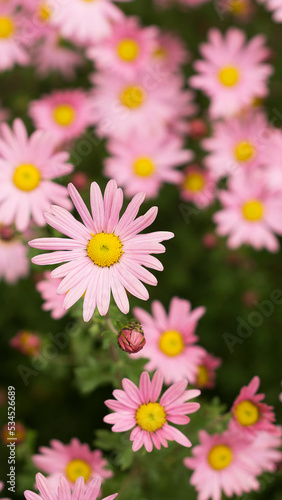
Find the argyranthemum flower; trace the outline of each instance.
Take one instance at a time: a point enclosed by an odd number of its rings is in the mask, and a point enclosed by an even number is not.
[[[193,344],[199,339],[194,333],[198,322],[205,312],[205,307],[199,307],[192,311],[190,302],[186,300],[175,297],[170,302],[168,315],[160,301],[152,301],[152,316],[148,314],[145,310],[138,308],[134,308],[134,315],[140,322],[144,331],[146,340],[146,344],[141,352],[133,356],[149,358],[149,362],[144,366],[147,370],[152,371],[160,369],[164,377],[165,383],[169,384],[185,378],[190,383],[195,383],[199,365],[207,352],[201,347]]]
[[[202,360],[200,365],[198,366],[198,370],[195,385],[201,389],[204,388],[213,388],[215,384],[215,377],[216,375],[215,370],[220,366],[222,362],[220,358],[217,358],[210,353],[206,353]]]
[[[258,376],[254,376],[249,385],[242,388],[232,407],[233,422],[235,423],[237,428],[244,432],[256,433],[258,431],[276,432],[276,426],[274,425],[275,417],[273,407],[261,402],[265,396],[264,394],[256,394],[260,384],[260,380]]]
[[[243,108],[250,106],[254,98],[261,97],[265,97],[268,93],[267,79],[272,74],[272,67],[264,62],[269,55],[269,50],[264,46],[265,40],[261,34],[256,36],[246,45],[246,37],[244,32],[236,28],[230,28],[224,37],[217,29],[211,29],[208,34],[208,42],[201,45],[200,49],[202,54],[205,59],[196,61],[195,68],[198,73],[190,78],[190,83],[193,87],[201,90],[207,94],[211,99],[210,113],[212,118],[232,116]]]
[[[18,332],[15,336],[11,338],[9,342],[10,346],[18,350],[23,354],[31,357],[36,355],[40,352],[42,344],[40,337],[32,332],[28,331],[22,331],[24,330]]]
[[[153,139],[149,136],[140,134],[132,138],[131,134],[123,139],[112,139],[108,144],[108,150],[112,157],[105,159],[105,174],[107,177],[114,178],[120,186],[124,187],[126,196],[132,196],[141,191],[145,193],[147,197],[153,198],[157,196],[161,187],[164,182],[179,184],[182,179],[182,174],[175,168],[192,159],[192,152],[182,148],[182,141],[171,134],[165,133],[158,135]]]
[[[154,68],[154,64],[160,65],[164,69],[168,71],[179,71],[180,67],[186,63],[190,60],[190,54],[186,48],[182,40],[173,33],[164,31],[159,31],[157,39],[157,45],[151,56]]]
[[[42,474],[38,473],[36,476],[36,485],[40,494],[35,494],[34,492],[27,490],[24,493],[26,500],[96,500],[100,493],[101,479],[98,477],[93,479],[89,484],[85,485],[83,477],[78,477],[72,490],[65,477],[61,476],[58,480],[58,488],[54,489]],[[100,500],[112,500],[119,494],[110,495]]]
[[[0,2],[0,71],[11,69],[15,64],[24,65],[29,64],[29,56],[26,47],[28,41],[29,43],[29,37],[25,36],[23,22],[25,18],[21,12],[17,12],[14,5],[9,2]]]
[[[71,239],[49,238],[43,238],[34,240],[29,243],[32,247],[47,250],[57,250],[53,253],[40,255],[33,258],[33,262],[42,265],[56,264],[68,262],[52,272],[52,276],[64,278],[58,288],[58,293],[67,293],[64,302],[64,306],[67,310],[85,293],[83,308],[83,316],[85,321],[89,321],[97,305],[100,315],[105,315],[109,308],[111,291],[118,307],[125,315],[129,310],[129,301],[125,290],[142,300],[148,300],[149,294],[142,282],[152,285],[158,284],[156,278],[147,270],[143,266],[159,270],[163,269],[162,265],[151,253],[165,253],[165,247],[159,243],[174,236],[172,232],[163,231],[144,234],[138,234],[155,220],[157,213],[157,207],[153,207],[143,216],[136,218],[139,209],[146,196],[142,193],[137,194],[130,203],[121,218],[119,216],[123,201],[122,189],[118,189],[115,180],[110,180],[105,190],[104,199],[97,183],[92,182],[90,190],[92,218],[82,199],[73,185],[69,184],[69,193],[78,212],[84,224],[77,221],[69,212],[58,206],[53,206],[50,213],[45,214],[46,221],[53,227]]]
[[[45,96],[39,100],[30,102],[30,108],[29,113],[38,129],[50,132],[56,144],[62,143],[78,137],[82,134],[89,125],[93,123],[93,117],[92,102],[85,92],[79,89],[71,90],[55,91],[50,94]]]
[[[1,134],[0,143],[0,181],[1,185],[0,198],[0,221],[7,225],[13,222],[19,231],[23,231],[28,228],[31,219],[39,226],[45,225],[43,214],[44,210],[49,210],[51,203],[55,203],[66,208],[72,208],[67,196],[67,188],[51,181],[73,171],[73,166],[67,163],[68,153],[64,152],[55,152],[55,144],[48,133],[36,130],[29,139],[26,129],[21,119],[16,119],[11,130],[7,124],[2,124],[0,130]]]
[[[245,436],[238,432],[225,431],[221,434],[210,435],[204,431],[199,431],[200,444],[194,447],[192,451],[193,457],[184,459],[184,465],[194,471],[191,477],[190,482],[195,488],[199,495],[199,500],[220,500],[223,493],[230,498],[233,495],[241,496],[243,493],[259,489],[260,485],[256,478],[258,471],[258,467],[253,460],[253,452],[249,441]]]
[[[182,182],[180,186],[181,196],[183,200],[192,202],[200,208],[204,208],[210,205],[214,201],[215,197],[215,182],[212,176],[208,171],[201,168],[196,165],[190,165],[184,170],[184,174]]]
[[[44,280],[40,281],[36,284],[36,288],[40,293],[44,302],[42,309],[46,311],[51,311],[51,317],[54,319],[59,319],[63,317],[67,312],[63,306],[65,295],[61,295],[57,294],[57,289],[61,282],[61,279],[57,278],[52,278],[51,272],[47,271],[44,274]]]
[[[113,393],[115,400],[106,400],[105,404],[115,412],[104,417],[104,421],[113,425],[112,430],[115,432],[127,431],[133,428],[129,438],[133,443],[132,447],[133,451],[137,451],[144,445],[147,451],[151,452],[154,446],[159,449],[163,446],[167,447],[167,441],[175,441],[186,447],[193,446],[188,438],[180,431],[168,423],[169,422],[180,425],[188,424],[190,420],[186,415],[197,411],[200,407],[199,403],[187,403],[187,401],[198,396],[201,392],[198,390],[185,390],[187,385],[187,380],[181,380],[169,387],[161,397],[159,403],[158,401],[163,385],[163,377],[159,369],[154,375],[151,382],[148,372],[144,372],[140,375],[139,389],[133,382],[126,378],[122,379],[122,385],[124,390],[114,390]]]
[[[108,465],[107,460],[103,458],[101,450],[91,450],[88,444],[81,443],[77,438],[73,438],[69,444],[64,444],[57,440],[51,440],[50,444],[50,448],[44,446],[39,448],[40,454],[33,455],[32,460],[37,468],[48,474],[48,483],[54,487],[58,487],[58,481],[61,476],[65,477],[72,488],[79,477],[83,477],[84,481],[86,485],[91,484],[91,479],[96,478],[100,481],[112,477],[113,473],[105,467]]]
[[[282,460],[281,445],[282,447],[282,432],[280,426],[273,426],[274,428],[272,432],[268,432],[260,430],[251,442],[250,450],[251,459],[258,469],[257,475],[259,475],[264,472],[276,472]]]
[[[209,153],[204,160],[205,165],[209,168],[212,176],[216,179],[233,175],[237,175],[240,171],[244,169],[248,170],[260,166],[264,163],[264,158],[268,151],[268,143],[270,131],[270,127],[267,121],[265,114],[260,111],[250,111],[242,116],[232,118],[223,122],[215,122],[212,136],[203,140],[202,143],[203,149]]]
[[[214,220],[217,224],[217,233],[222,236],[228,235],[227,245],[231,248],[237,248],[243,244],[248,244],[259,250],[265,247],[272,252],[279,250],[279,242],[273,233],[282,234],[282,221],[280,215],[282,208],[282,201],[281,192],[276,192],[272,190],[267,186],[266,177],[260,172],[254,172],[253,175],[245,173],[233,177],[228,190],[223,190],[219,192],[218,196],[224,208],[214,214]]]
[[[0,224],[0,280],[3,279],[9,284],[15,284],[19,279],[27,276],[29,271],[28,247],[21,240],[17,238],[13,230]]]
[[[259,0],[261,4],[262,3],[263,3],[269,11],[273,12],[273,18],[276,22],[281,23],[282,21],[282,1],[280,0]]]

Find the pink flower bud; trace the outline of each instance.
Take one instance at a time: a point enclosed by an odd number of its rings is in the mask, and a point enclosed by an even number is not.
[[[117,339],[119,347],[124,351],[130,354],[139,352],[144,346],[146,342],[142,328],[139,322],[135,322],[130,323],[119,332]]]
[[[78,190],[82,190],[86,188],[88,184],[89,180],[87,174],[83,172],[75,172],[72,176],[71,180],[74,185]]]
[[[196,118],[192,120],[191,120],[188,125],[188,134],[192,139],[197,140],[201,139],[202,138],[206,135],[207,135],[207,126],[205,122],[201,119],[200,118]]]
[[[14,235],[14,232],[12,228],[8,226],[0,226],[0,239],[5,240],[3,241],[8,241],[12,239]]]

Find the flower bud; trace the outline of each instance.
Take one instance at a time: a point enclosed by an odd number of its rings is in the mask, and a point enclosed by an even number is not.
[[[117,339],[119,347],[124,351],[130,354],[139,352],[144,346],[146,342],[144,335],[141,325],[137,322],[131,322],[119,332]]]

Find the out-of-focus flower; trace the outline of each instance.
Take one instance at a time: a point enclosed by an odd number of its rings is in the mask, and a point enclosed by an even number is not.
[[[258,469],[257,473],[258,475],[264,472],[276,472],[282,460],[282,455],[281,451],[282,441],[281,437],[282,435],[281,427],[277,426],[272,426],[276,428],[272,432],[260,431],[256,433],[255,437],[251,441],[249,450],[251,459],[255,465]],[[231,423],[233,424],[233,420]]]
[[[152,137],[143,134],[139,134],[133,138],[129,136],[123,139],[112,139],[108,144],[108,150],[112,157],[105,159],[105,173],[107,177],[114,178],[121,187],[124,187],[126,196],[130,197],[141,191],[146,193],[147,197],[152,198],[157,196],[163,182],[167,182],[175,184],[179,184],[184,176],[175,168],[192,159],[192,152],[182,148],[181,140],[167,133],[164,134],[160,133],[152,141]]]
[[[40,352],[42,344],[40,337],[32,332],[23,330],[21,330],[14,336],[16,337],[11,338],[9,342],[10,346],[16,349],[21,352],[21,353],[31,357],[38,355]]]
[[[233,421],[236,427],[242,431],[256,434],[259,431],[273,432],[276,433],[277,429],[273,422],[275,421],[275,417],[273,407],[261,402],[265,396],[264,394],[256,394],[260,384],[260,380],[258,376],[255,376],[248,386],[244,386],[240,391],[239,395],[234,402],[232,408]]]
[[[188,124],[188,136],[195,140],[202,139],[207,133],[207,125],[203,119],[197,118],[193,118],[195,119],[190,120]]]
[[[215,248],[217,246],[218,240],[215,234],[211,232],[204,234],[202,240],[204,246],[209,249]]]
[[[267,9],[273,13],[273,18],[275,22],[281,23],[282,21],[282,1],[280,0],[258,0],[265,5]]]
[[[0,225],[0,280],[3,279],[9,284],[15,284],[19,279],[27,276],[29,271],[28,247],[17,238],[13,229],[7,226]]]
[[[160,66],[164,70],[168,72],[179,71],[180,67],[186,63],[190,60],[190,53],[189,53],[181,39],[177,37],[174,33],[163,31],[159,31],[157,39],[157,45],[153,52],[151,57],[152,61],[153,69],[155,65]]]
[[[6,123],[1,125],[0,154],[0,180],[1,184],[0,203],[0,221],[7,225],[13,223],[20,232],[28,228],[32,218],[37,225],[42,226],[46,224],[42,213],[50,208],[51,203],[55,203],[66,208],[72,208],[67,196],[67,189],[51,180],[72,172],[73,166],[67,163],[68,153],[64,152],[54,153],[55,145],[49,134],[41,131],[35,131],[29,139],[26,129],[21,119],[16,119],[11,130]]]
[[[132,447],[133,451],[137,451],[144,445],[147,451],[151,452],[154,446],[159,449],[163,446],[167,447],[167,440],[175,441],[184,446],[189,447],[192,445],[188,438],[180,431],[168,423],[169,422],[180,425],[188,424],[190,420],[186,415],[197,411],[200,407],[199,403],[187,403],[187,401],[196,397],[200,394],[200,390],[185,390],[187,385],[187,380],[181,380],[169,387],[158,401],[163,385],[163,377],[159,369],[154,375],[151,382],[148,372],[144,372],[140,375],[139,389],[133,382],[126,378],[122,379],[122,385],[124,390],[116,390],[112,392],[116,399],[105,401],[105,404],[115,412],[104,417],[104,421],[113,425],[112,430],[115,432],[127,431],[133,428],[129,438],[133,443]]]
[[[139,352],[144,347],[146,342],[143,330],[141,324],[136,322],[130,323],[121,330],[118,335],[117,340],[119,347],[124,351],[130,354]]]
[[[224,208],[214,214],[214,220],[217,224],[217,233],[222,236],[229,235],[227,243],[230,248],[237,248],[243,244],[248,244],[259,250],[265,247],[271,252],[276,252],[279,248],[279,242],[273,233],[282,234],[282,221],[280,215],[282,208],[282,201],[281,192],[275,192],[268,188],[265,176],[256,171],[253,175],[245,173],[233,177],[229,185],[229,190],[224,190],[219,192],[218,196]]]
[[[79,191],[84,189],[88,186],[89,182],[89,178],[87,174],[84,172],[76,171],[78,172],[74,172],[71,177],[71,182],[73,183],[77,190],[79,190]]]
[[[101,315],[105,315],[109,308],[111,292],[118,307],[125,315],[129,310],[129,301],[125,290],[142,300],[147,300],[149,295],[147,290],[141,281],[147,284],[156,285],[157,281],[154,275],[147,270],[143,266],[159,270],[163,269],[162,265],[151,253],[165,253],[165,247],[159,242],[173,238],[173,233],[166,231],[138,234],[155,220],[158,208],[153,206],[143,217],[135,218],[145,197],[143,193],[136,194],[120,219],[120,212],[123,201],[123,191],[117,188],[115,181],[110,180],[105,190],[104,199],[97,183],[92,182],[90,192],[92,217],[84,202],[73,185],[68,185],[69,193],[78,212],[84,224],[79,222],[67,211],[60,207],[53,206],[50,214],[45,215],[47,222],[53,227],[69,237],[69,239],[53,238],[47,238],[35,239],[29,243],[32,247],[47,250],[57,250],[53,253],[45,254],[34,257],[33,262],[40,265],[46,265],[67,262],[55,270],[52,275],[58,278],[64,277],[56,292],[66,295],[63,306],[67,309],[80,299],[84,293],[83,315],[85,322],[90,320],[96,307]]]
[[[4,488],[4,482],[0,481],[0,493]],[[12,500],[10,499],[1,497],[1,500]]]
[[[251,289],[245,291],[242,296],[242,301],[245,306],[249,307],[253,307],[255,303],[257,303],[259,298],[258,295],[258,294],[255,290],[251,290]]]
[[[92,101],[84,91],[79,89],[74,90],[54,91],[53,93],[44,97],[39,100],[31,102],[29,113],[33,120],[37,128],[49,132],[56,144],[60,144],[80,136],[89,125],[93,124],[93,110]]]
[[[206,353],[199,366],[198,367],[198,371],[195,384],[199,389],[206,388],[213,388],[215,385],[215,377],[216,375],[215,370],[221,365],[222,361],[220,358],[215,358],[212,354]]]
[[[0,123],[3,122],[7,121],[10,117],[10,110],[6,109],[7,108],[2,108],[1,103],[0,101]]]
[[[16,446],[20,444],[25,440],[26,436],[26,430],[24,426],[24,425],[17,421],[15,421],[13,426],[10,422],[10,425],[6,424],[3,428],[1,432],[2,442],[6,445],[12,442],[15,442]]]
[[[29,63],[29,56],[27,51],[27,47],[30,42],[28,35],[24,33],[22,26],[23,14],[17,11],[12,3],[8,2],[0,2],[0,71],[11,69],[15,64],[26,65]]]
[[[104,459],[100,450],[91,450],[88,444],[81,443],[77,438],[73,438],[69,444],[64,444],[57,440],[51,440],[50,447],[39,447],[40,454],[33,455],[32,460],[37,468],[48,474],[48,483],[55,489],[58,485],[59,479],[63,476],[68,482],[72,488],[79,477],[83,477],[86,486],[91,483],[91,479],[95,478],[103,481],[113,475],[112,471],[107,469],[108,461]]]
[[[184,171],[184,177],[180,187],[182,199],[186,201],[190,201],[197,205],[200,208],[204,208],[210,205],[214,201],[215,197],[215,182],[211,174],[207,171],[201,168],[196,165],[189,165]]]
[[[59,319],[63,317],[67,312],[63,305],[65,295],[57,295],[57,289],[61,282],[61,279],[57,278],[52,278],[51,272],[47,271],[44,274],[44,279],[36,284],[36,288],[40,293],[44,302],[41,308],[46,311],[51,311],[51,317],[54,319]]]
[[[226,431],[221,434],[210,435],[204,431],[199,432],[200,445],[194,447],[192,451],[193,457],[184,459],[184,465],[194,471],[191,477],[190,482],[195,488],[198,493],[201,500],[220,500],[223,492],[228,497],[234,495],[240,496],[244,493],[254,490],[258,490],[260,486],[256,478],[259,468],[253,459],[253,452],[248,439],[239,432]]]
[[[198,320],[202,317],[205,311],[205,307],[199,307],[192,311],[190,302],[175,296],[171,301],[168,315],[160,301],[153,301],[152,306],[152,310],[153,316],[149,315],[146,311],[140,308],[134,308],[134,316],[141,322],[146,338],[146,344],[142,352],[138,353],[136,357],[144,357],[150,360],[145,366],[146,370],[153,371],[159,368],[163,374],[166,385],[185,378],[190,383],[194,383],[196,379],[198,368],[204,358],[206,351],[200,346],[194,345],[198,338],[194,333],[197,325]]]
[[[195,88],[200,89],[204,92],[211,98],[210,112],[211,118],[226,117],[233,115],[251,104],[254,98],[259,97],[265,97],[268,93],[267,80],[272,72],[272,67],[264,62],[267,58],[269,54],[269,50],[264,46],[265,40],[261,34],[256,36],[246,45],[246,37],[244,32],[236,28],[230,28],[224,37],[217,29],[211,29],[208,34],[208,42],[201,45],[200,49],[202,54],[205,59],[196,61],[195,68],[198,73],[190,78],[190,84]]]

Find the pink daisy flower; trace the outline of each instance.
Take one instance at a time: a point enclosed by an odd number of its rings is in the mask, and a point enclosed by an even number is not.
[[[69,0],[68,2],[64,2],[57,3],[52,15],[52,21],[54,25],[58,27],[62,36],[76,42],[76,43],[86,45],[90,43],[97,43],[111,35],[113,25],[123,20],[124,16],[121,10],[113,4],[113,0]],[[125,2],[132,0],[118,0]]]
[[[264,472],[276,472],[278,467],[282,460],[281,445],[282,447],[281,431],[281,427],[276,426],[275,431],[273,432],[259,431],[251,442],[250,451],[252,455],[252,459],[254,464],[259,468],[258,475]]]
[[[191,477],[190,482],[195,488],[198,493],[199,500],[220,500],[223,492],[228,497],[234,495],[240,496],[244,493],[254,490],[258,490],[260,486],[255,477],[258,471],[258,467],[253,460],[253,453],[248,439],[238,432],[225,431],[221,434],[210,435],[204,431],[199,431],[200,444],[194,447],[192,451],[193,457],[184,459],[184,465],[188,468],[194,471]]]
[[[1,480],[0,483],[0,493],[4,488],[4,484]],[[12,500],[10,499],[1,497],[1,500]]]
[[[133,451],[139,450],[143,445],[148,452],[152,452],[153,446],[160,450],[161,446],[168,447],[167,441],[175,441],[186,447],[193,446],[188,438],[180,431],[168,423],[169,422],[180,425],[188,424],[190,420],[186,415],[197,411],[200,407],[199,403],[188,403],[186,402],[200,395],[200,390],[185,390],[187,386],[187,380],[180,380],[167,389],[158,401],[162,389],[163,381],[163,377],[159,369],[154,375],[151,382],[148,372],[144,372],[140,375],[139,389],[133,382],[126,378],[122,379],[122,385],[124,390],[114,390],[113,393],[115,400],[106,400],[105,404],[115,412],[104,417],[104,421],[113,425],[112,430],[115,432],[127,431],[133,428],[129,438],[133,443],[132,447]]]
[[[276,193],[269,189],[261,172],[255,172],[253,175],[244,173],[233,177],[230,183],[230,189],[220,191],[218,196],[224,208],[215,214],[213,218],[217,225],[217,233],[221,236],[229,235],[227,243],[230,248],[237,248],[244,244],[248,244],[259,250],[265,247],[271,252],[276,252],[279,248],[279,242],[273,233],[282,234],[282,221],[280,215],[282,208],[282,200],[281,193]]]
[[[168,72],[179,71],[180,67],[185,64],[190,60],[190,54],[186,48],[182,40],[173,33],[164,31],[159,31],[157,39],[157,44],[152,54],[152,59],[154,63],[158,63],[163,67],[167,69]]]
[[[232,407],[233,422],[235,423],[237,428],[244,432],[256,433],[256,431],[276,432],[276,426],[272,423],[275,421],[275,417],[273,407],[261,402],[265,396],[264,394],[256,394],[260,384],[260,380],[258,376],[254,376],[249,385],[242,388]]]
[[[201,364],[206,352],[202,347],[193,344],[199,339],[194,333],[198,320],[202,317],[205,312],[205,307],[199,307],[192,311],[190,302],[186,300],[175,297],[170,302],[168,315],[160,301],[153,301],[152,306],[152,316],[148,314],[145,310],[138,308],[134,308],[134,315],[140,322],[144,331],[146,340],[146,344],[141,352],[133,356],[148,358],[149,362],[145,366],[146,370],[153,371],[160,368],[167,385],[185,378],[190,383],[195,383],[198,371],[198,366]]]
[[[216,179],[230,175],[236,175],[243,169],[249,169],[258,167],[262,164],[265,154],[266,145],[270,131],[270,127],[267,121],[265,114],[259,111],[252,111],[244,115],[227,120],[223,122],[215,122],[214,129],[212,137],[202,140],[202,147],[209,153],[204,160],[205,164],[209,169],[213,177]]]
[[[152,139],[151,137],[144,135],[136,135],[133,140],[131,135],[123,139],[112,139],[108,144],[107,148],[112,157],[106,159],[104,172],[107,177],[114,178],[120,186],[124,188],[126,196],[130,197],[141,191],[145,193],[149,199],[157,196],[164,181],[165,182],[176,184],[180,183],[182,179],[182,174],[175,168],[183,163],[191,160],[193,155],[191,151],[182,149],[182,141],[179,139],[166,133],[162,133]]]
[[[21,12],[17,12],[13,5],[9,2],[0,2],[0,71],[11,69],[15,64],[26,65],[29,63],[29,56],[27,52],[26,47],[29,41],[28,37],[26,37],[23,28],[23,15]]]
[[[103,70],[107,70],[113,73],[125,74],[134,77],[137,71],[148,64],[150,60],[152,52],[156,49],[157,31],[156,27],[148,27],[144,28],[140,27],[138,18],[129,17],[124,19],[119,23],[113,26],[111,36],[101,43],[89,48],[87,52],[88,57],[94,60],[98,68]]]
[[[222,360],[213,356],[212,354],[206,353],[202,360],[200,365],[198,367],[198,371],[195,384],[199,389],[206,388],[213,388],[215,385],[215,379],[216,375],[215,370],[218,369],[222,362]]]
[[[71,239],[49,238],[43,238],[34,240],[29,243],[32,247],[47,250],[57,250],[53,253],[40,255],[32,259],[34,263],[44,265],[68,262],[52,272],[52,276],[59,278],[64,278],[58,288],[57,293],[66,294],[63,306],[68,309],[85,293],[83,308],[83,315],[85,322],[90,320],[96,307],[101,315],[105,315],[109,308],[111,291],[117,305],[122,312],[127,314],[129,310],[129,301],[125,290],[142,300],[147,300],[149,295],[147,290],[141,281],[147,284],[156,285],[157,281],[153,274],[146,270],[143,266],[162,271],[163,266],[151,253],[165,253],[165,247],[159,242],[172,238],[174,233],[164,231],[142,234],[137,234],[150,225],[155,220],[157,213],[157,207],[153,207],[143,216],[136,218],[139,209],[146,196],[142,193],[137,194],[131,201],[121,218],[119,216],[123,201],[123,195],[122,190],[117,188],[115,181],[111,179],[105,189],[104,199],[97,183],[93,182],[91,186],[90,195],[92,218],[82,199],[73,185],[69,184],[69,193],[78,212],[84,224],[79,222],[68,212],[61,207],[53,206],[50,214],[45,214],[46,220],[50,225]]]
[[[264,62],[269,55],[269,50],[264,46],[265,41],[264,37],[260,35],[255,36],[250,42],[246,44],[246,37],[244,32],[236,28],[230,28],[224,37],[217,29],[211,29],[208,34],[208,42],[201,45],[200,49],[202,54],[205,59],[196,61],[195,68],[198,74],[191,77],[190,83],[193,87],[201,90],[207,94],[211,99],[210,114],[212,118],[231,116],[239,112],[242,108],[250,106],[254,98],[259,97],[265,97],[268,93],[267,80],[272,72],[272,67]]]
[[[124,138],[125,137],[133,136],[137,133],[144,134],[144,130],[149,134],[157,134],[171,122],[177,116],[183,112],[183,99],[187,100],[186,93],[181,90],[182,81],[180,77],[172,75],[167,79],[167,73],[152,75],[147,71],[135,75],[135,78],[129,78],[123,75],[113,79],[112,75],[108,73],[100,73],[93,75],[92,80],[95,87],[93,94],[93,100],[98,132],[101,136],[116,137]],[[189,103],[185,103],[185,113],[187,106],[190,111]]]
[[[263,3],[267,9],[273,13],[273,18],[275,22],[281,23],[282,21],[282,0],[260,0],[260,3]]]
[[[281,191],[282,187],[282,173],[281,164],[280,160],[282,152],[282,134],[281,130],[276,128],[272,128],[269,132],[262,154],[262,162],[265,168],[265,181],[269,187],[275,191]]]
[[[11,338],[9,342],[10,346],[16,349],[25,355],[32,357],[39,354],[42,344],[41,340],[38,335],[37,335],[29,331],[20,330],[13,338]]]
[[[63,143],[80,136],[93,121],[92,103],[91,100],[83,90],[76,89],[74,90],[54,91],[53,93],[44,97],[39,100],[31,102],[29,113],[33,120],[37,128],[50,132],[57,144]]]
[[[32,460],[37,468],[48,474],[48,482],[54,489],[57,488],[60,477],[65,477],[72,488],[79,477],[83,477],[84,481],[87,486],[94,477],[102,481],[112,476],[113,472],[106,468],[108,464],[107,460],[103,458],[101,450],[90,450],[88,444],[82,444],[77,438],[73,438],[69,444],[64,444],[57,440],[51,440],[50,444],[50,448],[46,447],[39,447],[40,454],[33,455]]]
[[[44,274],[44,280],[40,281],[36,284],[36,288],[40,293],[44,302],[42,309],[46,311],[51,311],[51,317],[54,319],[59,319],[63,317],[67,312],[63,306],[65,295],[57,295],[57,289],[61,282],[61,279],[57,278],[52,278],[51,272],[47,271]]]
[[[101,480],[98,476],[91,481],[85,486],[83,477],[79,477],[76,481],[72,490],[65,477],[61,476],[58,480],[58,488],[54,489],[47,479],[41,474],[39,472],[36,476],[36,485],[40,494],[35,494],[34,492],[27,490],[24,493],[26,500],[96,500],[100,493]],[[113,500],[118,495],[117,493],[106,497],[101,500]]]
[[[14,232],[11,228],[0,225],[0,280],[2,279],[9,284],[15,284],[19,279],[28,276],[29,271],[28,247],[21,242],[14,234]]]
[[[10,110],[4,108],[3,109],[2,104],[0,100],[0,123],[3,122],[7,121],[10,117]]]
[[[11,130],[7,124],[1,124],[0,155],[0,181],[1,185],[0,202],[0,220],[5,224],[15,223],[16,228],[20,231],[27,229],[32,218],[37,225],[42,226],[46,224],[43,215],[44,210],[49,210],[51,203],[55,203],[66,208],[71,208],[71,204],[67,198],[67,189],[51,180],[72,172],[73,166],[67,163],[68,153],[64,152],[54,153],[55,145],[49,134],[41,131],[35,131],[29,139],[26,129],[21,119],[16,119]]]
[[[184,176],[180,187],[181,195],[182,199],[186,201],[191,201],[200,208],[204,208],[210,205],[214,202],[215,196],[215,182],[213,178],[209,172],[201,168],[196,165],[189,165],[184,171]]]

